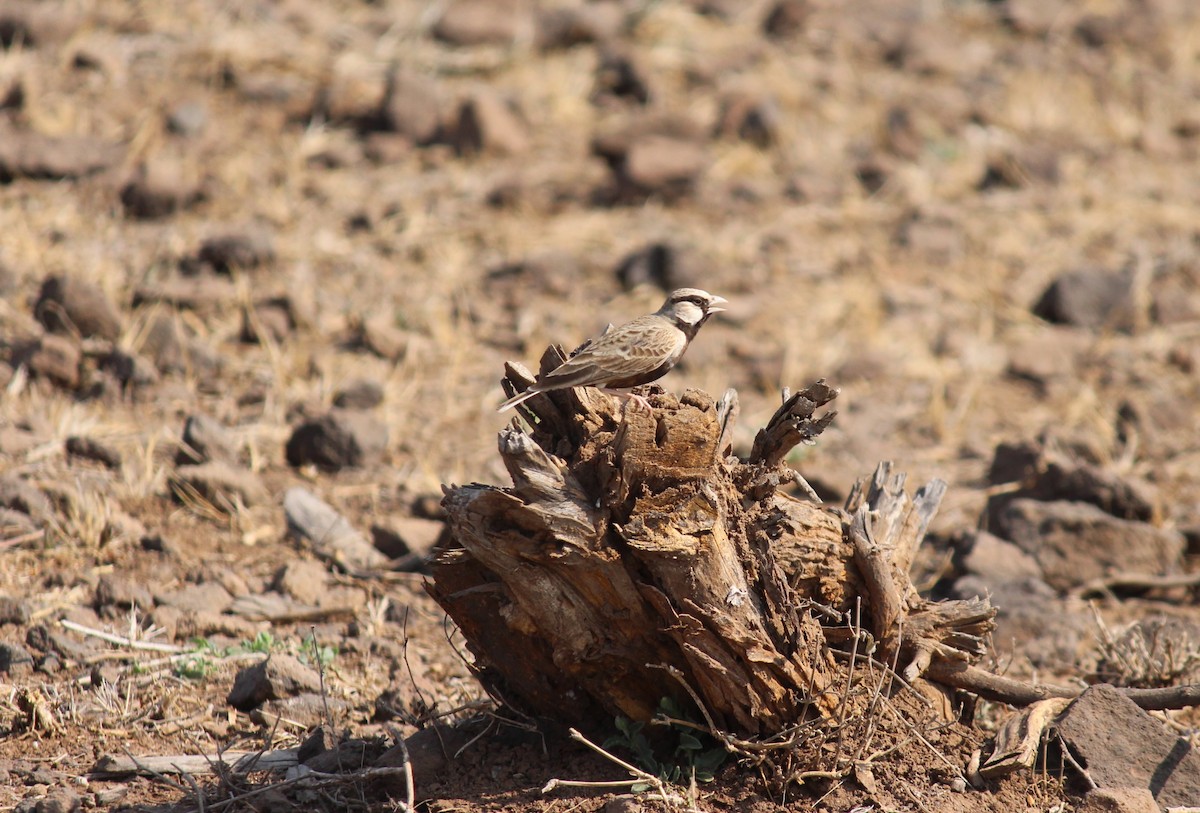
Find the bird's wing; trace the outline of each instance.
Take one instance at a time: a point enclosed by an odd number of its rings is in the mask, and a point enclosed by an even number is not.
[[[657,315],[642,317],[597,337],[582,347],[577,354],[543,378],[537,385],[545,389],[572,386],[603,386],[606,382],[648,373],[683,350],[687,342],[685,335]]]

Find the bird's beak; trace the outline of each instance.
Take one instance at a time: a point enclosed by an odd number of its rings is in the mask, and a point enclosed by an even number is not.
[[[716,307],[719,305],[728,304],[728,300],[719,296],[713,295],[705,309],[706,313],[725,312],[728,309],[721,307]]]

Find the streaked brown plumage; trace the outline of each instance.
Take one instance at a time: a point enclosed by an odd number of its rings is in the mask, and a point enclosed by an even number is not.
[[[654,381],[667,373],[681,358],[698,330],[711,315],[725,309],[718,306],[727,302],[724,298],[694,288],[683,288],[672,292],[657,312],[636,319],[588,341],[559,367],[539,378],[529,389],[510,398],[498,408],[504,411],[541,392],[583,386],[617,389],[631,388]]]

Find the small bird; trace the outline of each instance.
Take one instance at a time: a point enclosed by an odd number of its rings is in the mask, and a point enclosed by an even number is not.
[[[725,298],[694,288],[681,288],[672,292],[657,312],[636,319],[587,341],[563,364],[542,376],[526,390],[505,401],[497,411],[504,411],[539,393],[573,387],[592,386],[608,390],[631,388],[657,380],[673,368],[683,355],[699,329],[712,314],[724,311],[719,305],[728,304]],[[650,407],[645,398],[630,394],[630,398],[646,409]]]

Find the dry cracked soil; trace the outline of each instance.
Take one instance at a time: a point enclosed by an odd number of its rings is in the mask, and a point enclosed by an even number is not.
[[[990,595],[1000,609],[993,665],[1020,678],[1161,687],[1200,679],[1200,161],[1200,10],[1188,0],[662,0],[330,0],[3,1],[0,20],[0,810],[393,809],[363,782],[297,788],[270,774],[103,776],[99,759],[332,746],[345,737],[384,740],[473,716],[490,724],[451,761],[434,759],[417,772],[416,797],[427,811],[680,809],[683,802],[572,787],[541,793],[548,779],[619,780],[624,771],[581,747],[498,718],[472,676],[463,641],[423,589],[425,559],[442,534],[441,484],[507,481],[495,448],[504,361],[533,365],[550,342],[573,346],[605,326],[654,310],[671,287],[698,286],[729,298],[663,385],[740,393],[735,450],[746,449],[787,388],[824,378],[841,390],[834,427],[791,462],[832,505],[884,459],[918,484],[939,476],[950,484],[914,580],[933,596]],[[959,780],[972,751],[1008,712],[983,702],[968,725],[945,731],[884,730],[873,771],[780,786],[732,759],[689,798],[701,810],[1062,810],[1100,804],[1053,765],[966,790]],[[1156,725],[1195,747],[1200,735],[1193,709],[1156,712]],[[238,677],[270,651],[276,672]]]

